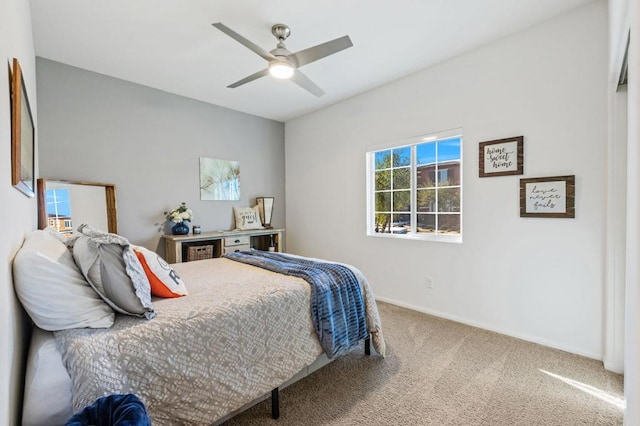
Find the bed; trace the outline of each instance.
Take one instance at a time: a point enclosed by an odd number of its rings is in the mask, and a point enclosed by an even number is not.
[[[36,329],[30,352],[25,390],[25,424],[36,424],[35,415],[43,415],[42,399],[45,392],[56,393],[46,402],[57,406],[49,411],[50,417],[55,410],[59,420],[107,395],[133,393],[144,402],[154,425],[173,424],[218,424],[241,410],[266,397],[296,379],[327,363],[334,357],[361,348],[361,335],[352,335],[347,345],[328,346],[314,321],[313,299],[316,291],[305,278],[275,272],[230,258],[219,258],[165,266],[168,273],[178,277],[188,294],[181,297],[163,298],[152,296],[148,302],[142,301],[138,307],[127,307],[129,313],[114,311],[112,325],[105,327],[104,309],[96,316],[99,328],[73,318],[73,325],[53,332]],[[383,356],[385,351],[380,320],[371,289],[362,273],[352,266],[330,263],[347,269],[356,280],[362,303],[366,338],[371,340],[377,354]],[[26,280],[18,264],[26,262],[20,251],[14,263],[14,275],[18,296],[37,325],[46,324],[33,307],[36,303],[20,283]],[[59,265],[64,257],[66,268],[72,268],[65,254],[57,246],[55,254],[49,254]],[[37,277],[44,273],[29,256],[29,274]],[[87,282],[91,275],[74,254],[74,263]],[[306,262],[311,260],[290,255],[281,255]],[[52,374],[43,374],[45,360]],[[37,294],[40,299],[51,299],[51,295]],[[128,243],[121,240],[115,245],[124,248]],[[84,282],[82,292],[93,286]],[[28,238],[25,244],[27,254],[31,245]],[[114,291],[100,290],[112,297]],[[50,240],[40,234],[38,238]]]

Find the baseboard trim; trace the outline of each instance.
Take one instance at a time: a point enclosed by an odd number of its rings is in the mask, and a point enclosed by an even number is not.
[[[624,367],[618,362],[609,361],[605,356],[603,359],[603,364],[605,369],[614,373],[619,374],[624,374]]]
[[[490,331],[516,338],[574,354],[597,360],[602,362],[603,358],[602,354],[597,354],[586,352],[578,348],[567,345],[558,344],[541,338],[512,331],[489,326],[480,322],[430,309],[388,298],[375,296],[376,300],[430,315]]]

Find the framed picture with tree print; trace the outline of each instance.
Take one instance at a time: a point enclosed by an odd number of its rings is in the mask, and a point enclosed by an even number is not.
[[[33,197],[35,193],[34,161],[35,139],[35,131],[29,102],[21,68],[18,59],[14,57],[13,62],[13,69],[11,73],[11,111],[12,141],[11,145],[12,167],[12,185],[29,197]]]

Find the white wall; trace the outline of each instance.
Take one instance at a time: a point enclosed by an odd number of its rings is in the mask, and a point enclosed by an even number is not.
[[[640,171],[637,167],[640,163],[640,125],[638,118],[640,110],[640,55],[637,48],[638,40],[640,40],[640,5],[634,0],[631,7],[632,24],[631,28],[632,46],[629,57],[629,70],[631,78],[628,85],[629,93],[629,104],[628,115],[629,119],[628,136],[628,147],[627,171],[628,175],[627,194],[626,280],[625,295],[625,393],[627,408],[625,414],[625,425],[631,426],[640,424],[640,285],[640,231]]]
[[[134,243],[165,253],[159,237],[170,230],[157,225],[164,220],[163,212],[176,208],[183,200],[195,212],[193,224],[199,224],[203,232],[234,227],[232,206],[254,206],[256,196],[275,196],[273,225],[280,228],[285,226],[284,155],[284,127],[283,123],[238,112],[44,59],[37,58],[40,118],[40,169],[41,177],[111,183],[116,185],[118,221],[118,232]],[[239,161],[241,172],[241,201],[201,201],[199,189],[199,157]]]
[[[23,72],[34,120],[37,124],[37,106],[35,60],[31,28],[29,2],[25,0],[2,0],[0,4],[0,67],[0,155],[0,223],[2,223],[2,241],[0,248],[0,317],[0,425],[18,425],[21,411],[23,359],[26,357],[24,345],[27,328],[22,318],[23,312],[15,296],[12,283],[12,259],[27,233],[36,227],[36,202],[34,198],[29,198],[11,186],[11,140],[9,78],[6,63],[11,63],[14,57],[18,58]]]
[[[607,158],[607,211],[605,263],[606,274],[605,285],[605,319],[604,323],[605,343],[603,361],[605,366],[608,370],[620,373],[624,372],[624,316],[625,295],[627,214],[626,210],[627,188],[627,94],[625,86],[617,90],[617,78],[609,83],[610,91],[609,116],[609,136]]]
[[[578,10],[416,74],[325,109],[286,123],[287,241],[288,251],[352,263],[364,271],[379,298],[599,359],[603,356],[603,302],[607,116],[607,5],[602,0]],[[366,236],[365,153],[369,146],[417,135],[461,127],[464,133],[464,243],[458,244],[384,239]],[[525,142],[525,177],[576,174],[576,219],[519,218],[519,177],[478,178],[478,142],[524,134]],[[423,283],[426,276],[435,277],[434,289],[428,290]]]
[[[640,265],[637,260],[640,255],[640,229],[638,225],[640,218],[640,174],[638,168],[640,161],[640,131],[638,119],[640,107],[640,56],[637,46],[640,35],[640,5],[638,0],[609,0],[609,20],[610,24],[609,39],[609,91],[610,153],[614,156],[608,161],[611,166],[608,174],[610,181],[619,182],[621,170],[625,173],[625,185],[609,195],[611,201],[625,208],[624,212],[615,213],[616,220],[622,218],[626,221],[608,227],[616,233],[624,228],[625,236],[619,235],[608,246],[608,277],[607,290],[608,302],[607,341],[609,350],[605,359],[605,366],[609,360],[619,365],[619,341],[624,340],[624,386],[626,405],[624,420],[625,425],[634,426],[640,424],[640,337]],[[628,61],[628,84],[626,93],[617,91],[615,83],[619,74],[629,32],[631,37]],[[624,156],[619,155],[624,148]],[[624,297],[620,300],[621,292]],[[626,105],[619,104],[626,101]]]
[[[624,327],[625,283],[626,265],[625,261],[626,245],[627,158],[627,117],[628,103],[626,87],[618,87],[628,36],[628,0],[612,0],[608,2],[609,20],[608,122],[609,126],[608,144],[607,185],[606,265],[605,296],[606,309],[605,326],[605,345],[604,362],[605,368],[620,373],[624,371]]]

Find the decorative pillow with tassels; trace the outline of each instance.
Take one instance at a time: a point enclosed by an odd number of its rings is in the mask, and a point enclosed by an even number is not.
[[[81,271],[91,286],[109,306],[120,313],[152,319],[156,315],[151,302],[150,284],[140,262],[134,253],[128,240],[120,235],[103,232],[84,224],[77,228],[82,235],[73,243],[73,258]]]

